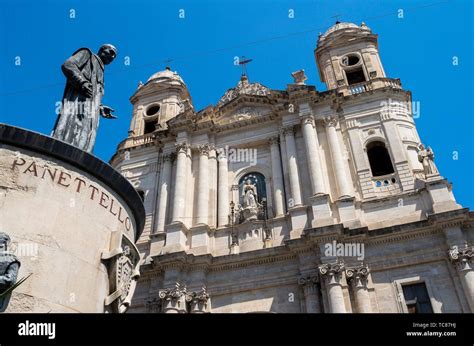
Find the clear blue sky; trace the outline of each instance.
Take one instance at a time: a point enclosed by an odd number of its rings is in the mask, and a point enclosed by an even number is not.
[[[79,47],[91,47],[95,52],[102,43],[113,43],[118,49],[118,59],[105,70],[106,92],[103,102],[115,108],[118,121],[102,119],[94,154],[106,161],[112,156],[118,143],[126,137],[132,110],[129,100],[140,80],[145,81],[154,72],[164,69],[166,58],[174,59],[170,66],[181,75],[187,84],[197,110],[216,102],[222,94],[239,80],[240,70],[233,65],[233,57],[243,55],[255,59],[248,67],[250,81],[257,81],[271,88],[283,89],[292,81],[290,72],[304,68],[309,79],[306,83],[316,85],[318,90],[326,90],[319,80],[313,55],[318,33],[323,32],[335,22],[335,14],[341,21],[364,22],[378,35],[381,56],[387,76],[401,79],[404,88],[412,91],[414,101],[420,102],[421,115],[416,122],[422,141],[434,149],[439,170],[454,186],[455,196],[463,206],[474,207],[472,174],[474,170],[473,109],[473,6],[470,0],[370,1],[325,1],[317,0],[297,1],[216,1],[205,0],[183,1],[42,1],[0,0],[0,121],[49,134],[55,121],[55,103],[61,99],[65,79],[60,69],[62,62]],[[21,57],[21,65],[15,66],[15,57]],[[458,57],[459,65],[453,66],[453,56]],[[404,19],[398,18],[400,8],[404,10]],[[180,9],[184,9],[185,19],[179,18]],[[130,67],[124,64],[126,56],[130,57]],[[294,18],[289,18],[289,9],[294,10]],[[458,160],[453,159],[453,151],[458,152]],[[75,12],[75,19],[70,18],[72,8]]]

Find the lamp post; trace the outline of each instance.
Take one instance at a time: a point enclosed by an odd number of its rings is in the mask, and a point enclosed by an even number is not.
[[[235,211],[235,204],[232,200],[230,203],[231,215],[230,214],[231,222],[231,246],[235,246],[238,245],[238,240],[235,234],[234,229]]]
[[[267,222],[267,201],[266,197],[263,197],[262,199],[263,217],[264,215],[263,224],[263,229],[265,236],[265,240],[270,240],[271,238],[271,231],[268,227]]]

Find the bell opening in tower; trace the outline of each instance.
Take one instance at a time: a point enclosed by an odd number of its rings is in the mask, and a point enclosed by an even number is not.
[[[148,134],[154,132],[155,130],[155,122],[153,121],[145,121],[144,134]]]
[[[349,71],[345,71],[348,83],[350,85],[361,83],[366,81],[366,79],[363,71],[361,67],[354,70]]]
[[[377,141],[376,142],[372,142],[367,145],[367,152],[370,165],[372,172],[373,177],[382,176],[394,173],[394,170],[389,153],[384,143]]]

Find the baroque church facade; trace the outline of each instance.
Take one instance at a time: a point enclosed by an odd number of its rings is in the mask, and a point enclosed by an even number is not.
[[[473,214],[455,202],[450,183],[437,171],[432,150],[421,143],[413,118],[411,93],[403,89],[400,80],[387,77],[379,55],[377,37],[366,24],[337,23],[318,37],[315,57],[321,81],[327,85],[327,92],[306,84],[304,70],[293,72],[294,82],[284,90],[275,90],[249,80],[244,73],[236,86],[228,90],[214,106],[195,111],[184,80],[168,68],[153,75],[132,94],[133,114],[128,137],[120,143],[110,163],[136,187],[143,199],[146,211],[145,229],[137,244],[142,256],[141,274],[130,311],[176,313],[284,312],[288,313],[375,312],[474,312]]]

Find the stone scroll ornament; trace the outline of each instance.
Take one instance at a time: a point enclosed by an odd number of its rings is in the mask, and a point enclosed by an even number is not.
[[[52,132],[51,136],[90,153],[93,149],[99,124],[99,116],[109,119],[115,119],[116,117],[112,115],[113,109],[102,104],[102,97],[104,93],[104,67],[112,62],[115,58],[117,54],[117,50],[113,45],[105,44],[100,47],[98,54],[94,54],[89,48],[80,48],[62,64],[62,70],[67,79],[66,85],[62,101],[61,106],[58,110],[58,116]]]
[[[129,309],[139,276],[140,256],[138,250],[131,240],[127,236],[120,232],[112,232],[110,251],[102,253],[102,260],[107,264],[109,279],[109,294],[106,298],[104,303],[107,312],[118,313],[124,313]]]

